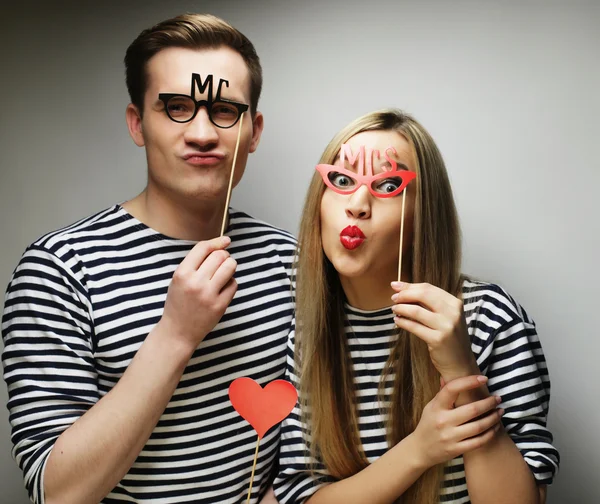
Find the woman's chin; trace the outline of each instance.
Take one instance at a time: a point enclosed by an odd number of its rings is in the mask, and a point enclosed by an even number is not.
[[[359,279],[367,275],[369,271],[369,265],[362,261],[351,258],[340,258],[332,262],[334,268],[340,277],[344,277],[350,279]]]
[[[358,258],[351,258],[347,257],[337,257],[332,263],[340,278],[353,282],[359,282],[362,284],[383,289],[389,288],[390,282],[397,279],[397,264],[388,265],[384,265],[371,261],[361,260]]]

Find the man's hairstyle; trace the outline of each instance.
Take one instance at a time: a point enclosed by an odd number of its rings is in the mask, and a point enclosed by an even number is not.
[[[147,63],[154,55],[164,49],[174,47],[193,49],[215,49],[221,47],[229,47],[241,55],[247,66],[250,78],[250,95],[251,99],[250,108],[252,114],[256,113],[262,86],[262,70],[259,58],[253,45],[246,36],[223,20],[215,16],[204,14],[184,14],[159,23],[141,32],[128,48],[125,55],[126,83],[131,101],[143,115],[143,103],[148,80]]]

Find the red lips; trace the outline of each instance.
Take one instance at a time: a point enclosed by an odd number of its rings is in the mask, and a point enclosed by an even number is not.
[[[348,226],[342,230],[340,234],[340,242],[345,248],[349,250],[353,250],[362,244],[366,237],[358,226]]]

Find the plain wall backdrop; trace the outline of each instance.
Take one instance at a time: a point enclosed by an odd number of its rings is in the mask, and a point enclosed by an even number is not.
[[[361,113],[393,105],[409,111],[430,130],[445,158],[456,196],[464,237],[464,272],[503,284],[536,321],[550,369],[552,392],[549,424],[562,457],[561,473],[549,493],[550,504],[599,502],[600,444],[597,435],[600,416],[597,381],[598,358],[600,229],[596,195],[600,186],[598,143],[600,139],[600,6],[599,2],[401,1],[222,1],[15,2],[3,7],[0,40],[0,282],[3,290],[25,247],[42,234],[140,193],[145,183],[145,156],[128,137],[124,116],[128,101],[122,62],[126,48],[141,30],[163,19],[188,11],[215,13],[235,25],[253,41],[262,60],[265,82],[260,107],[266,117],[262,145],[250,158],[243,181],[234,192],[233,206],[296,233],[306,187],[323,148],[337,130]],[[11,457],[5,385],[0,385],[0,501],[4,504],[28,503],[20,472]]]

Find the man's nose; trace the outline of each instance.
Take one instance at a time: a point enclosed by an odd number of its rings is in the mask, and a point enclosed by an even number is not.
[[[217,143],[219,137],[217,129],[218,129],[211,121],[206,107],[200,107],[194,119],[188,123],[184,134],[185,142],[194,143],[202,147],[209,146]]]

